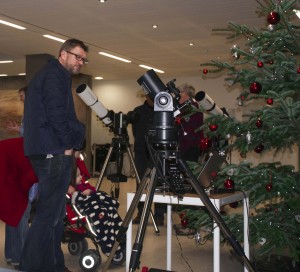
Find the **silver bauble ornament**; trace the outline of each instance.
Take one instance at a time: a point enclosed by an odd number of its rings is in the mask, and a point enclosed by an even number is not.
[[[200,244],[201,244],[202,239],[201,234],[202,233],[199,232],[195,233],[194,237],[195,243],[199,245]]]
[[[229,176],[233,176],[235,172],[235,169],[231,168],[232,169],[230,169],[225,173]]]
[[[232,46],[231,51],[232,57],[235,59],[239,59],[240,57],[240,53],[236,50],[239,49],[239,46],[235,44],[235,45]]]
[[[270,23],[267,27],[267,30],[271,32],[273,32],[275,30],[276,26],[271,24]]]
[[[246,135],[246,140],[249,145],[252,141],[252,136],[250,132],[248,131]]]
[[[262,238],[264,237],[260,238],[259,243],[260,245],[264,245],[266,242],[266,238]]]
[[[238,52],[234,52],[232,55],[233,58],[237,60],[240,58],[240,54]]]
[[[231,134],[228,134],[224,137],[228,140],[231,138]]]

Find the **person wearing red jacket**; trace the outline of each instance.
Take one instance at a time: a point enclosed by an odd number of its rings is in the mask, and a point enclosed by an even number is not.
[[[24,156],[23,145],[23,138],[19,137],[0,141],[0,168],[1,172],[0,179],[0,219],[6,223],[5,230],[5,256],[7,263],[17,267],[19,263],[25,239],[29,226],[30,205],[28,200],[28,196],[31,186],[37,182],[37,178],[35,174],[28,158]]]

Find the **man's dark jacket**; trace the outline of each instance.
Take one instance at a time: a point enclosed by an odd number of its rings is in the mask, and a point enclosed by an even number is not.
[[[26,156],[50,154],[61,154],[66,150],[73,148],[79,150],[83,143],[85,132],[85,127],[82,123],[78,121],[75,111],[71,87],[72,81],[70,73],[60,64],[58,60],[52,59],[37,73],[31,81],[26,94],[24,112],[24,150]]]

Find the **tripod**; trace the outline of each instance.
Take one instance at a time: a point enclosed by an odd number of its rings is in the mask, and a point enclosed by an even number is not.
[[[96,190],[98,191],[103,181],[104,174],[106,169],[108,165],[108,163],[114,150],[117,152],[117,164],[118,172],[117,174],[112,176],[112,181],[116,182],[120,182],[121,178],[124,182],[123,176],[120,175],[121,171],[121,163],[122,151],[120,147],[125,146],[130,159],[130,161],[134,169],[136,180],[137,185],[136,183],[137,188],[138,188],[141,182],[135,165],[133,155],[131,151],[130,146],[130,145],[128,136],[127,131],[116,135],[118,136],[113,138],[102,168],[96,185]],[[154,228],[156,234],[159,234],[160,232],[155,221],[152,211],[150,211],[151,220],[152,220]],[[119,191],[118,187],[114,195],[118,195]]]
[[[170,149],[156,150],[147,143],[151,158],[151,164],[147,169],[135,195],[116,238],[115,243],[102,271],[107,271],[113,257],[121,241],[124,239],[134,211],[144,192],[147,186],[147,192],[140,225],[139,225],[135,241],[133,245],[129,267],[129,271],[132,272],[139,268],[140,260],[147,223],[157,183],[158,178],[163,179],[169,186],[169,190],[173,193],[177,194],[179,199],[182,198],[185,191],[182,183],[180,179],[180,173],[183,172],[188,178],[189,182],[200,198],[210,214],[219,227],[225,237],[231,245],[243,262],[251,272],[256,272],[249,260],[244,253],[243,249],[229,229],[207,195],[204,189],[197,180],[188,167],[185,161],[180,158],[179,151]]]

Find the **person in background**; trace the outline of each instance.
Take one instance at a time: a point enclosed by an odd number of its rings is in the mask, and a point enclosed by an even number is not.
[[[8,224],[5,225],[5,249],[4,251],[6,262],[18,269],[20,263],[21,255],[25,240],[27,234],[29,229],[29,222],[31,207],[31,203],[29,200],[27,207],[24,212],[17,226],[12,226]],[[6,127],[8,131],[11,131],[19,134],[19,136],[23,137],[23,117],[22,120],[21,125],[14,121],[9,121]],[[24,103],[27,86],[26,86],[19,89],[18,92],[21,101]],[[21,183],[20,186],[21,188]]]
[[[199,108],[197,102],[192,99],[195,97],[195,89],[191,84],[184,83],[177,88],[180,92],[180,98],[179,103],[181,104],[190,99],[192,100],[191,106],[187,107],[176,120],[179,126],[179,147],[181,158],[185,161],[187,161],[199,163],[201,161],[199,160],[202,151],[200,150],[199,145],[203,136],[203,132],[197,129],[203,125],[203,113],[201,112],[193,111],[193,107],[195,109]],[[188,229],[180,224],[174,224],[174,228],[177,235],[190,235],[193,233]],[[179,217],[182,216],[180,212]]]
[[[138,174],[141,180],[143,177],[148,165],[149,160],[150,160],[147,148],[145,137],[147,131],[148,125],[153,122],[153,102],[149,96],[146,96],[146,101],[141,105],[135,108],[133,111],[136,115],[138,120],[132,124],[132,130],[134,138],[134,151],[135,157],[134,159]],[[166,211],[166,205],[159,203],[154,203],[154,217],[155,221],[158,226],[164,226],[164,214]],[[139,224],[141,217],[144,204],[143,202],[139,202],[138,207],[138,212],[137,216],[133,220],[133,224]]]
[[[179,123],[180,127],[179,130],[179,146],[180,150],[181,158],[186,161],[198,162],[200,154],[199,146],[200,142],[203,137],[203,131],[194,131],[203,125],[203,112],[196,112],[192,113],[190,108],[188,108],[181,113]],[[180,98],[179,103],[181,104],[189,99],[193,99],[195,96],[195,88],[191,85],[184,83],[177,88],[180,92]],[[191,107],[199,108],[197,102],[192,103]]]
[[[23,126],[23,117],[20,125],[15,121],[8,121],[6,128],[9,131],[18,133],[21,136],[23,136],[23,131],[24,133]],[[21,102],[24,103],[25,99],[26,92],[27,90],[27,86],[23,87],[18,90],[19,97]]]
[[[66,207],[66,195],[71,177],[74,158],[72,150],[81,148],[85,137],[85,126],[77,120],[72,93],[72,76],[79,73],[83,65],[87,63],[87,56],[88,48],[82,41],[75,39],[69,39],[64,42],[60,49],[58,59],[52,59],[35,75],[31,81],[26,94],[24,114],[24,152],[29,159],[39,182],[39,194],[36,205],[36,212],[26,238],[21,257],[20,270],[30,272],[61,272],[70,271],[65,266],[64,257],[61,247]]]

